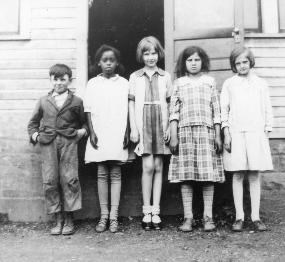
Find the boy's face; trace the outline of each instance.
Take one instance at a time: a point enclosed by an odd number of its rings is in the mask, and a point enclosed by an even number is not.
[[[65,74],[65,75],[57,77],[56,78],[53,74],[50,78],[50,80],[53,86],[55,92],[59,94],[61,94],[65,92],[68,88],[71,83],[71,80],[67,74]]]
[[[236,70],[238,74],[238,75],[243,76],[247,76],[250,71],[250,62],[248,58],[247,59],[246,54],[241,54],[236,58],[235,63]]]

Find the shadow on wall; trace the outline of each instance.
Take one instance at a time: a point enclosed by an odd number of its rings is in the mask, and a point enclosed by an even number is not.
[[[141,216],[142,210],[141,176],[142,170],[141,163],[141,159],[137,158],[134,162],[123,166],[122,171],[122,189],[119,215],[124,217],[133,216]],[[86,140],[79,145],[80,173],[80,179],[82,188],[83,200],[83,209],[76,214],[76,218],[81,219],[99,217],[100,213],[100,209],[97,191],[97,166],[93,163],[85,165],[84,162],[84,153]],[[165,159],[163,181],[163,187],[161,201],[161,213],[164,215],[172,215],[183,214],[183,208],[180,191],[180,185],[176,183],[169,183],[167,179],[169,161],[171,157],[166,157]],[[215,189],[214,204],[213,210],[214,210],[215,217],[232,217],[234,212],[232,194],[231,179],[231,175],[227,174],[226,177],[226,182],[222,184],[217,184]],[[194,216],[197,218],[202,218],[203,212],[203,200],[201,186],[200,182],[194,184],[195,189],[193,202]]]

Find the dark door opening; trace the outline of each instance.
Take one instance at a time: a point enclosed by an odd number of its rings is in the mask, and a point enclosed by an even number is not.
[[[108,44],[114,46],[121,52],[122,62],[126,70],[123,76],[129,79],[129,74],[143,66],[136,63],[136,48],[139,41],[146,36],[152,35],[158,38],[163,46],[164,44],[164,9],[163,0],[98,0],[94,0],[92,5],[89,10],[89,39],[88,43],[89,61],[89,78],[94,76],[93,66],[94,62],[94,56],[97,49],[103,44]],[[164,69],[164,60],[158,65]]]

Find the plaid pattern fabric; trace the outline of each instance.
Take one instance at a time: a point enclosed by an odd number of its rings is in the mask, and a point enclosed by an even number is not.
[[[224,175],[223,164],[221,155],[217,155],[214,149],[214,138],[215,134],[214,129],[204,126],[188,126],[186,127],[179,128],[178,136],[179,142],[179,150],[178,155],[172,155],[170,163],[168,179],[169,178],[170,182],[179,182],[187,180],[201,181],[224,182],[225,178]]]
[[[221,123],[219,99],[214,78],[206,75],[202,75],[199,79],[194,80],[186,76],[180,78],[175,81],[174,86],[174,92],[171,98],[170,111],[170,121],[175,120],[179,120],[179,127],[183,127],[193,125],[205,125],[212,128],[215,123]]]

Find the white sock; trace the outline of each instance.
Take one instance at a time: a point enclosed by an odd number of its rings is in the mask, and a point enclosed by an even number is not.
[[[260,174],[257,172],[249,172],[249,177],[248,175],[250,189],[251,203],[251,217],[252,221],[260,220],[259,214],[260,204],[261,185],[260,184]]]
[[[234,202],[236,213],[236,220],[240,220],[238,219],[244,220],[243,201],[243,187],[244,173],[234,173],[233,175],[232,184],[233,192]]]

